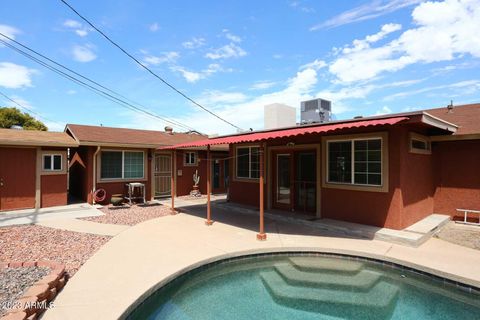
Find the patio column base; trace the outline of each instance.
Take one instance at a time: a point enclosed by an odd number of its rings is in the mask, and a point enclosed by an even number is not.
[[[257,240],[261,241],[265,241],[267,239],[267,235],[264,233],[258,233],[256,236]]]
[[[210,226],[213,224],[213,220],[206,220],[205,223],[205,225]]]
[[[179,212],[174,209],[170,209],[171,213],[169,214],[174,215],[179,214],[177,213]]]

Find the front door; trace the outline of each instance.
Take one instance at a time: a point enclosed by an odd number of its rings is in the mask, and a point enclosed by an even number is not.
[[[316,210],[316,151],[304,150],[306,151],[280,151],[272,153],[273,166],[272,164],[273,174],[273,207],[279,209],[299,212],[307,214],[314,214]]]
[[[274,153],[274,171],[275,175],[274,180],[274,207],[281,209],[289,210],[293,209],[292,203],[293,205],[292,178],[292,153]]]
[[[7,210],[35,208],[36,178],[36,149],[32,148],[0,148],[0,210]]]
[[[171,195],[171,156],[167,154],[162,154],[156,153],[154,163],[154,179],[155,197],[163,197]]]

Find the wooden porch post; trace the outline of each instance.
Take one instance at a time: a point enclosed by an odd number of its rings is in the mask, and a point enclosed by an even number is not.
[[[210,200],[211,186],[211,178],[210,174],[211,167],[210,169],[211,164],[210,147],[210,145],[207,145],[207,175],[206,179],[207,185],[207,219],[204,223],[208,226],[212,225],[213,221],[211,219],[211,204]]]
[[[171,167],[171,212],[172,214],[176,214],[175,206],[174,202],[175,194],[175,170],[176,154],[176,150],[174,150],[173,152],[172,150]]]
[[[265,144],[263,141],[260,145],[259,153],[260,151],[259,160],[259,207],[260,211],[259,218],[260,218],[259,225],[259,232],[257,235],[257,240],[266,240],[267,237],[264,230],[264,163],[265,158],[264,154],[265,150]]]

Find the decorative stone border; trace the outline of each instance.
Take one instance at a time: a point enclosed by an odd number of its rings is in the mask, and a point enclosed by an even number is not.
[[[66,283],[68,276],[65,272],[65,266],[56,262],[46,261],[39,261],[37,262],[31,261],[21,262],[0,263],[0,269],[11,267],[9,268],[32,267],[46,267],[50,268],[50,273],[46,275],[31,286],[14,304],[15,308],[8,310],[7,312],[0,320],[30,320],[37,319],[49,306],[49,305]]]

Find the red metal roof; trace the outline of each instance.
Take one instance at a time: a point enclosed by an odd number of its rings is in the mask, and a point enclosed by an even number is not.
[[[344,129],[365,127],[387,125],[393,125],[402,121],[410,119],[407,117],[393,117],[391,118],[382,119],[362,120],[342,123],[328,124],[323,124],[316,126],[300,127],[261,132],[257,132],[206,139],[159,148],[162,149],[171,149],[195,147],[210,145],[225,144],[242,143],[273,139],[278,138],[282,138],[315,133],[323,133],[331,131]]]

